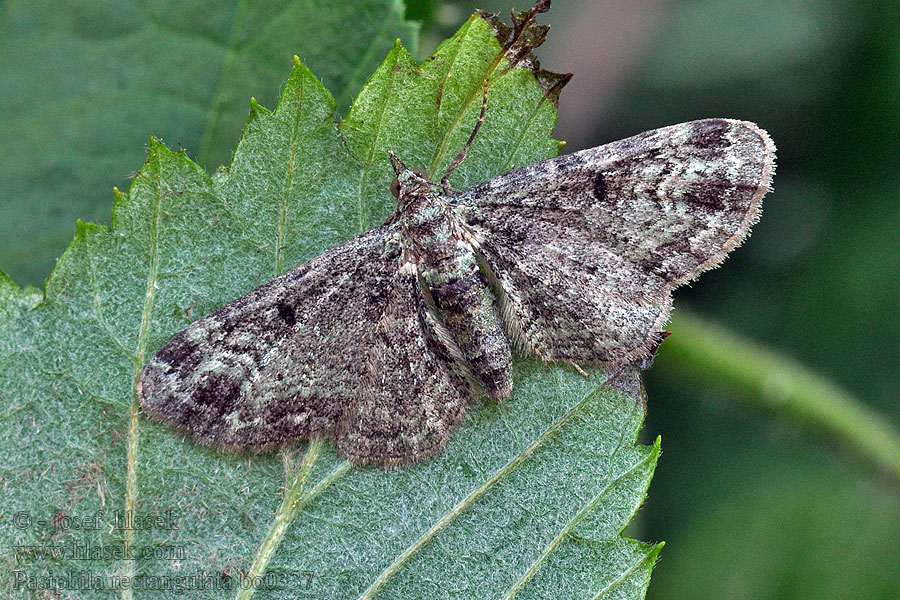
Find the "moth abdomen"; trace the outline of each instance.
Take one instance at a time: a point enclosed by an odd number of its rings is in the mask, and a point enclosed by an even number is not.
[[[459,421],[476,382],[494,400],[508,399],[512,391],[511,343],[544,361],[598,365],[610,369],[650,367],[671,309],[671,290],[719,264],[745,237],[757,218],[774,169],[774,146],[766,133],[751,123],[722,119],[708,119],[647,132],[622,141],[523,167],[459,193],[429,181],[426,172],[407,169],[395,155],[389,155],[397,176],[397,211],[381,226],[353,238],[195,322],[163,346],[147,364],[137,389],[143,409],[156,419],[180,427],[201,441],[222,448],[267,448],[315,433],[333,436],[341,453],[355,463],[405,464],[437,453]]]
[[[429,266],[427,262],[422,278],[430,291],[443,323],[452,334],[467,362],[489,396],[497,400],[508,399],[512,388],[510,343],[504,331],[496,300],[478,264],[473,248],[465,241],[458,240],[453,244],[452,256],[441,253],[446,257]]]

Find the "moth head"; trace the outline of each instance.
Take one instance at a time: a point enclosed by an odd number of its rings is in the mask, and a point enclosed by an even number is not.
[[[392,166],[395,172],[396,176],[392,181],[390,187],[391,193],[396,199],[400,199],[401,191],[409,191],[415,189],[433,187],[426,170],[419,167],[409,168],[392,152],[389,153]]]

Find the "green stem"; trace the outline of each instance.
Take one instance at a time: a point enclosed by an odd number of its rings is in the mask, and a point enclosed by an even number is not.
[[[818,374],[784,356],[751,343],[682,309],[673,320],[671,328],[674,333],[663,345],[658,361],[659,368],[734,392],[756,405],[834,438],[900,479],[900,434],[891,423],[848,393]]]
[[[240,587],[236,600],[249,600],[253,595],[260,580],[298,510],[310,496],[303,497],[302,493],[312,467],[320,452],[322,445],[322,438],[316,437],[310,441],[302,466],[289,487],[285,492],[282,503],[258,552],[246,578],[248,585]]]

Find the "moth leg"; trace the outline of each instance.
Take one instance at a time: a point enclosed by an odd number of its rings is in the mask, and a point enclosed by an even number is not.
[[[588,373],[583,370],[575,361],[567,361],[577,372],[586,378],[590,377],[589,376]]]

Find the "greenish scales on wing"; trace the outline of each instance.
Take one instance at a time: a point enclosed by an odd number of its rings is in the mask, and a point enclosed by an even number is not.
[[[511,374],[512,349],[549,361],[616,368],[647,365],[664,337],[674,288],[719,265],[744,239],[760,215],[762,198],[772,183],[775,147],[766,133],[753,123],[726,119],[706,119],[649,131],[624,140],[543,161],[508,172],[460,192],[450,189],[447,176],[460,164],[483,119],[487,104],[486,82],[481,116],[469,139],[440,182],[432,182],[423,170],[409,168],[391,152],[397,208],[384,224],[351,239],[194,322],[165,343],[148,362],[138,384],[141,405],[149,416],[184,430],[200,442],[224,449],[268,449],[315,434],[332,436],[340,453],[355,463],[402,465],[436,454],[462,419],[467,401],[483,393],[500,402],[509,398],[515,386]],[[540,2],[516,24],[515,38],[550,2]]]

